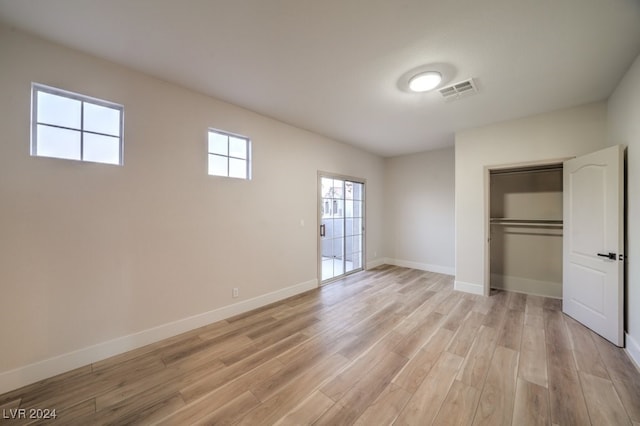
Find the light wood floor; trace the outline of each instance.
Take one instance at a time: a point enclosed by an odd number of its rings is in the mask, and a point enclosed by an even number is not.
[[[357,274],[328,286],[44,381],[0,396],[0,409],[21,408],[57,409],[58,424],[185,424],[380,425],[477,424],[640,425],[640,374],[623,352],[560,312],[560,301],[499,291],[487,298],[453,291],[451,276],[387,266]],[[11,425],[28,422],[3,420]]]

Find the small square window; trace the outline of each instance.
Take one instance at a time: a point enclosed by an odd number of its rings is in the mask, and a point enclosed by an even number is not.
[[[32,83],[32,118],[31,155],[120,165],[123,163],[123,106],[109,102],[34,83]]]
[[[211,175],[251,180],[250,158],[251,144],[250,139],[213,129],[209,129],[208,136],[208,174]]]

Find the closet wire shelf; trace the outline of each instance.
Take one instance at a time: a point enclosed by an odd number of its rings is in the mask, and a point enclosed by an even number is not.
[[[522,226],[529,227],[533,226],[542,227],[546,227],[563,228],[563,220],[555,220],[533,219],[532,220],[526,219],[518,219],[496,218],[490,218],[490,225],[515,226]]]

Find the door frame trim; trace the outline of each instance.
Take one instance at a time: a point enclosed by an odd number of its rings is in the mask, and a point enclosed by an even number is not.
[[[337,173],[318,170],[316,179],[317,183],[317,197],[316,212],[317,218],[315,232],[317,245],[316,250],[317,273],[318,287],[322,286],[343,278],[349,275],[366,270],[366,261],[367,219],[368,215],[367,208],[367,184],[366,179]],[[322,195],[321,192],[321,183],[323,177],[332,178],[363,184],[363,206],[362,210],[363,216],[363,222],[362,261],[362,268],[345,273],[337,277],[322,282],[321,238],[319,234],[319,229],[322,221],[321,212]]]

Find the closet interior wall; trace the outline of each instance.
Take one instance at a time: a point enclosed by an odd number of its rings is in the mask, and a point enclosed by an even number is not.
[[[562,164],[543,167],[514,169],[490,171],[490,271],[491,287],[511,291],[557,298],[562,298],[562,220],[563,216],[562,205],[563,189]]]

